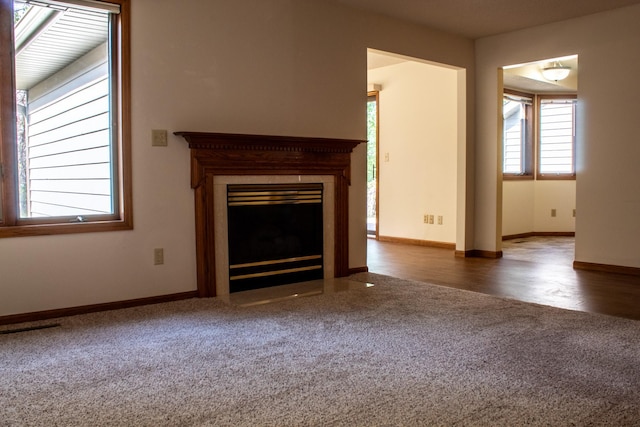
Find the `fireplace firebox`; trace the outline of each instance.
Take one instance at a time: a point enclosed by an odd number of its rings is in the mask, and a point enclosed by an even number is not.
[[[323,183],[311,183],[309,184],[268,184],[250,185],[236,184],[227,186],[228,255],[229,259],[229,291],[235,292],[319,279],[323,279]]]

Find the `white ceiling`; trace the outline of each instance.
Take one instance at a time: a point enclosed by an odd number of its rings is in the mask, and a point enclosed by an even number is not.
[[[340,3],[405,19],[472,38],[477,38],[593,13],[640,3],[640,0],[491,0],[394,0],[392,6],[390,1],[378,0],[334,0]],[[574,58],[564,58],[563,65],[569,66],[572,71],[568,79],[558,82],[553,82],[543,79],[541,72],[542,68],[549,65],[550,59],[504,70],[504,86],[510,88],[532,93],[577,93],[578,59]],[[368,50],[368,70],[396,64],[414,59],[384,52]],[[506,20],[507,12],[513,15]],[[481,21],[478,16],[485,17]]]
[[[359,9],[368,10],[424,25],[474,39],[596,13],[636,4],[640,4],[640,0],[330,0]]]
[[[367,56],[367,69],[370,70],[383,67],[397,64],[409,61],[410,59],[402,56],[390,54],[385,52],[375,51],[368,49]]]

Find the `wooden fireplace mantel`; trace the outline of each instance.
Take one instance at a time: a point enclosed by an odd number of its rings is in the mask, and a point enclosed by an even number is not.
[[[198,292],[199,297],[210,297],[216,295],[214,229],[214,175],[333,175],[335,179],[335,277],[343,277],[349,274],[348,255],[348,188],[350,184],[350,171],[351,153],[358,144],[366,141],[356,140],[282,136],[262,135],[253,135],[195,132],[176,132],[175,135],[181,136],[188,142],[191,153],[191,185],[195,192],[196,243]]]

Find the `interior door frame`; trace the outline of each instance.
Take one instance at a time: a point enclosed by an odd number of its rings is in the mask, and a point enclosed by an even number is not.
[[[375,233],[370,236],[367,229],[367,237],[377,240],[379,239],[379,231],[380,225],[379,221],[380,189],[380,182],[379,178],[380,174],[379,162],[380,142],[379,133],[380,125],[380,120],[379,91],[376,90],[367,92],[367,103],[371,98],[375,98],[376,112],[376,143],[375,166],[375,172],[374,172],[376,188],[375,217],[376,222],[375,227]],[[368,164],[367,166],[367,173],[368,171]]]

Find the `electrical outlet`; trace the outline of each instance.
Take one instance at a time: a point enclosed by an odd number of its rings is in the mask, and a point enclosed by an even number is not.
[[[556,209],[551,209],[551,217],[556,217],[557,213]]]
[[[574,207],[573,212],[573,216],[575,219],[576,215],[576,210]]]
[[[429,215],[429,224],[434,224],[434,215]]]
[[[164,253],[163,248],[155,248],[154,251],[154,265],[160,265],[164,264]]]
[[[423,218],[423,222],[426,224],[428,224],[428,214],[425,214]]]
[[[437,217],[437,221],[438,225],[442,225],[443,223],[443,217],[444,216],[440,215]]]
[[[388,152],[386,153],[385,153],[384,157],[384,161],[387,162],[389,162],[390,158],[390,156]]]
[[[167,130],[163,130],[156,129],[152,130],[152,146],[164,147],[168,146],[168,143]]]

